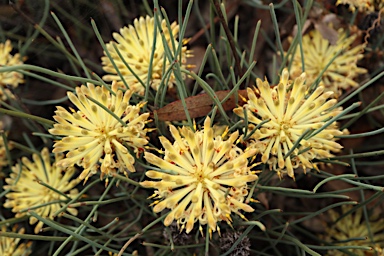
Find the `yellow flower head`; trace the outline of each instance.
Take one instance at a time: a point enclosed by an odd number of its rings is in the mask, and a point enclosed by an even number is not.
[[[25,210],[32,208],[40,216],[54,219],[53,214],[63,206],[67,200],[77,195],[78,191],[74,187],[78,184],[79,180],[75,179],[71,180],[75,170],[74,168],[69,168],[65,171],[55,164],[63,158],[62,154],[55,154],[55,162],[51,165],[48,148],[44,148],[41,152],[41,158],[38,154],[33,154],[33,163],[26,157],[22,157],[22,165],[17,164],[12,168],[12,172],[6,180],[7,185],[4,186],[4,189],[9,189],[12,191],[6,194],[7,199],[3,207],[12,208],[12,212],[16,213],[16,218],[26,215]],[[30,224],[32,225],[38,222],[34,230],[35,234],[39,232],[43,226],[43,222],[39,221],[34,217],[30,217]],[[73,208],[66,208],[72,215],[77,215],[77,210]]]
[[[6,153],[6,148],[4,142],[4,141],[1,135],[0,136],[0,170],[1,172],[2,168],[8,165],[8,161]],[[0,121],[0,132],[4,133],[4,131],[2,130],[4,127],[3,123],[4,122]],[[10,149],[12,148],[11,144],[8,143],[8,149]]]
[[[345,4],[343,5],[348,4],[349,6],[349,10],[353,12],[357,9],[361,12],[370,11],[370,12],[374,11],[374,0],[337,0],[336,5]],[[383,0],[378,0],[381,1]]]
[[[372,256],[377,255],[381,256],[384,255],[383,247],[384,249],[384,219],[376,215],[370,217],[369,223],[365,220],[362,207],[340,219],[339,219],[341,215],[349,212],[353,207],[350,205],[342,205],[342,214],[340,214],[333,210],[329,210],[329,216],[331,221],[330,225],[326,228],[325,234],[323,238],[328,242],[343,246],[369,246],[375,249],[374,250],[366,251],[359,249],[347,249],[348,251],[357,255],[366,255]],[[327,255],[338,256],[342,256],[346,253],[336,250],[330,250]],[[371,241],[370,234],[372,234],[373,241]],[[374,254],[376,250],[378,254]]]
[[[187,234],[192,230],[195,222],[199,222],[201,231],[203,225],[207,224],[210,232],[218,230],[217,222],[224,220],[229,224],[233,221],[229,215],[233,212],[244,218],[240,211],[252,212],[254,209],[245,202],[245,198],[248,194],[247,182],[255,181],[258,177],[250,169],[247,158],[254,156],[257,150],[252,149],[244,152],[234,144],[238,137],[238,132],[231,134],[227,140],[223,140],[223,136],[214,137],[214,132],[210,124],[211,120],[208,116],[204,123],[204,128],[195,132],[188,127],[183,127],[179,130],[170,124],[170,131],[175,141],[172,146],[170,141],[164,137],[159,138],[165,150],[164,160],[150,153],[145,152],[145,159],[150,163],[160,168],[161,171],[150,170],[146,172],[146,176],[160,181],[145,181],[140,184],[145,187],[152,187],[157,189],[153,196],[157,199],[154,203],[154,212],[160,212],[167,208],[171,210],[163,222],[167,227],[176,219],[182,231],[185,227]]]
[[[31,254],[32,252],[30,248],[32,244],[32,242],[24,243],[19,244],[19,243],[21,239],[19,238],[14,238],[10,237],[0,236],[0,255],[5,256],[27,256]],[[20,234],[24,234],[26,229],[22,228],[21,227],[18,232]],[[1,227],[1,232],[7,232],[7,229],[5,225]],[[12,229],[12,233],[17,231],[17,227],[15,225]]]
[[[258,152],[262,153],[262,162],[269,164],[270,168],[278,172],[279,178],[286,172],[290,177],[294,178],[294,169],[300,166],[304,168],[313,168],[316,166],[310,161],[316,158],[327,158],[333,156],[330,151],[338,152],[342,147],[335,140],[334,136],[344,134],[336,128],[337,126],[335,122],[318,133],[315,131],[322,127],[328,119],[335,116],[340,113],[340,109],[329,110],[338,101],[335,99],[328,99],[334,92],[324,92],[324,87],[320,86],[311,94],[308,90],[308,85],[305,84],[305,73],[301,74],[294,82],[290,81],[288,70],[284,69],[278,85],[273,87],[269,85],[268,81],[256,80],[257,88],[251,89],[247,89],[249,101],[243,106],[233,110],[240,117],[244,118],[244,107],[247,114],[248,122],[255,125],[262,124],[252,135],[249,142],[250,148],[256,148]],[[306,130],[313,129],[314,131],[303,138],[297,148],[290,152]],[[260,123],[269,119],[271,120],[263,124]],[[259,99],[256,95],[255,92],[260,95]]]
[[[65,168],[76,164],[84,168],[79,179],[86,179],[100,169],[102,178],[106,175],[110,176],[118,171],[126,171],[135,172],[134,164],[135,160],[129,151],[129,148],[134,150],[136,154],[144,150],[144,146],[148,143],[146,135],[148,129],[143,128],[148,121],[149,113],[139,114],[140,110],[144,103],[140,103],[136,105],[130,105],[129,101],[133,93],[130,89],[125,92],[119,90],[116,82],[112,82],[111,92],[105,87],[90,84],[76,88],[76,95],[71,92],[66,93],[70,100],[79,110],[71,113],[62,107],[58,106],[54,118],[58,122],[49,132],[54,135],[65,136],[62,139],[54,144],[54,153],[69,151],[63,160],[58,161],[57,165]]]
[[[318,30],[313,30],[302,37],[302,44],[304,57],[305,71],[307,75],[307,84],[311,84],[315,82],[317,78],[337,54],[337,56],[330,65],[324,72],[321,77],[322,86],[325,86],[326,91],[333,91],[336,97],[340,96],[342,92],[342,89],[345,90],[351,87],[357,87],[359,84],[354,79],[368,71],[363,68],[357,67],[357,61],[363,58],[362,52],[365,46],[363,43],[352,48],[352,45],[356,38],[356,35],[348,35],[342,29],[338,29],[338,39],[335,45],[331,45],[329,41],[323,37]],[[302,72],[302,61],[299,46],[297,46],[290,71],[290,75],[294,78],[299,76]]]
[[[11,54],[12,48],[11,42],[12,41],[8,40],[4,43],[0,43],[0,67],[9,66],[21,65],[25,59],[21,57],[19,53],[18,53],[14,55]],[[0,86],[3,87],[0,91],[0,96],[4,101],[8,97],[4,94],[3,90],[6,90],[7,94],[11,95],[11,92],[7,89],[3,88],[6,86],[11,86],[15,89],[19,84],[24,82],[23,78],[23,74],[13,71],[11,72],[4,72],[0,73]]]
[[[161,30],[157,28],[155,48],[153,56],[151,74],[149,69],[154,40],[155,22],[153,17],[146,16],[134,20],[134,24],[120,29],[120,33],[112,33],[116,42],[112,41],[106,45],[108,51],[131,90],[141,95],[145,93],[145,88],[140,81],[141,80],[145,85],[149,76],[151,86],[154,90],[158,90],[162,80],[172,66],[166,56],[164,43],[160,32],[162,32],[167,45],[172,50],[180,44],[176,39],[179,31],[179,27],[176,22],[173,22],[168,29],[165,19],[161,21]],[[106,81],[110,81],[117,80],[120,86],[124,86],[123,82],[107,56],[102,56],[102,61],[103,69],[109,74],[102,77]],[[181,50],[181,66],[187,67],[186,62],[191,55],[186,46],[183,46]],[[175,81],[175,75],[171,72],[169,78],[164,79],[164,84],[172,88]],[[115,50],[114,46],[116,46],[125,61],[129,66],[129,69]],[[183,45],[188,41],[183,40]],[[140,78],[139,81],[136,77]]]

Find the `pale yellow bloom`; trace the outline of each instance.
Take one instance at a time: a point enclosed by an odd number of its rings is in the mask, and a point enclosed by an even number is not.
[[[175,140],[173,144],[163,136],[159,138],[165,150],[165,155],[163,159],[151,153],[145,153],[145,159],[150,163],[160,168],[161,171],[150,170],[146,172],[146,176],[160,181],[145,181],[140,184],[145,187],[152,187],[157,189],[152,197],[157,199],[154,203],[154,212],[160,212],[167,208],[171,210],[163,222],[167,227],[175,220],[188,234],[193,228],[195,222],[199,222],[200,227],[207,224],[210,232],[219,230],[217,223],[223,220],[230,224],[232,220],[230,216],[232,212],[244,218],[240,211],[252,212],[255,210],[245,202],[245,198],[248,194],[247,182],[252,182],[258,178],[248,165],[248,159],[256,154],[256,150],[252,149],[245,152],[234,144],[238,138],[238,132],[230,134],[227,140],[222,139],[225,134],[214,137],[214,132],[210,124],[211,119],[207,117],[201,130],[194,131],[188,127],[176,128],[170,124],[170,132]]]
[[[349,10],[353,12],[357,9],[361,12],[370,11],[374,11],[374,0],[337,0],[336,5],[345,4],[343,5],[348,4],[349,6]],[[380,0],[378,1],[383,1],[381,0]]]
[[[3,188],[12,190],[6,194],[7,199],[3,207],[12,208],[12,212],[16,213],[15,217],[18,218],[28,213],[22,210],[33,209],[39,215],[45,218],[54,219],[53,214],[62,207],[69,198],[73,198],[78,194],[78,190],[73,188],[78,184],[79,180],[76,179],[70,180],[75,172],[75,168],[68,168],[67,171],[55,164],[63,158],[62,154],[55,154],[55,162],[51,164],[48,148],[44,148],[41,152],[41,158],[38,154],[33,154],[33,163],[26,157],[22,157],[22,165],[17,164],[12,168],[12,172],[10,178],[6,178],[6,184]],[[30,216],[30,224],[33,225],[38,222],[34,230],[35,234],[39,232],[43,226],[43,222],[39,221],[34,217]],[[77,216],[77,210],[73,208],[67,208],[67,212]],[[57,190],[55,191],[49,188]]]
[[[374,250],[348,249],[348,251],[357,255],[366,256],[375,256],[373,255],[383,256],[384,254],[383,250],[384,246],[384,219],[379,217],[377,214],[373,216],[369,216],[369,222],[366,221],[363,212],[363,208],[360,208],[340,219],[341,215],[349,212],[353,207],[349,205],[343,205],[341,208],[343,213],[341,214],[333,210],[328,211],[331,223],[326,229],[325,234],[323,237],[327,242],[334,243],[340,246],[350,246],[354,245],[363,246],[369,246],[375,249]],[[326,255],[333,256],[342,256],[346,253],[336,250],[330,250]],[[370,240],[370,232],[373,237],[373,241]],[[354,238],[360,238],[360,240],[354,240]],[[376,250],[378,254],[374,254]],[[367,238],[362,240],[361,238]],[[348,242],[341,242],[346,241]]]
[[[4,72],[0,73],[0,86],[2,87],[0,90],[0,96],[2,100],[7,99],[6,93],[10,96],[12,95],[10,90],[6,89],[5,86],[10,86],[15,89],[19,84],[24,82],[23,74],[13,71],[11,72]],[[26,58],[22,58],[18,52],[14,55],[11,54],[12,48],[11,42],[12,41],[8,40],[4,43],[0,43],[0,67],[14,66],[23,64],[23,60]],[[2,91],[5,90],[6,94]]]
[[[62,152],[69,151],[64,158],[56,164],[64,168],[75,165],[76,164],[84,168],[79,179],[86,179],[100,169],[102,178],[106,175],[110,176],[119,171],[127,172],[125,171],[135,172],[134,164],[135,160],[129,151],[130,148],[137,154],[142,151],[144,151],[144,147],[148,142],[146,134],[149,129],[145,129],[145,125],[148,121],[149,113],[140,114],[140,109],[146,103],[140,103],[136,105],[130,105],[129,101],[133,93],[130,89],[125,92],[119,89],[117,83],[113,82],[111,88],[111,92],[105,87],[90,84],[76,88],[76,95],[71,92],[66,93],[70,100],[79,110],[71,113],[62,107],[58,106],[54,118],[58,122],[49,132],[54,135],[64,136],[61,140],[55,143],[53,152]],[[97,104],[89,99],[92,99],[100,104]]]
[[[134,20],[134,24],[120,29],[120,33],[112,33],[116,42],[112,41],[106,45],[108,51],[128,85],[130,89],[139,94],[143,95],[145,91],[145,85],[149,76],[151,86],[154,90],[158,90],[164,78],[163,84],[169,88],[173,87],[176,78],[171,69],[171,62],[167,59],[163,40],[158,27],[157,30],[155,48],[153,56],[152,67],[151,73],[149,69],[154,41],[155,22],[153,17],[146,16]],[[170,31],[168,28],[165,20],[161,20],[161,29],[166,43],[173,53],[173,47],[178,47],[179,43],[177,40],[179,29],[179,25],[174,21],[170,26]],[[109,74],[102,77],[106,81],[110,81],[117,80],[120,86],[124,86],[124,84],[111,62],[108,56],[101,57],[103,68]],[[181,51],[181,61],[180,65],[185,68],[187,60],[191,55],[186,46],[182,46]],[[116,46],[125,61],[130,66],[128,68],[115,50],[114,46]],[[139,77],[143,84],[136,78],[134,74]],[[164,76],[170,71],[169,77]],[[183,40],[183,45],[188,41]],[[173,57],[178,58],[178,56]]]
[[[338,31],[338,39],[335,45],[331,45],[329,41],[321,35],[321,33],[317,30],[313,30],[303,36],[302,41],[303,52],[304,56],[305,70],[307,77],[306,82],[310,85],[314,83],[317,78],[331,61],[332,62],[322,75],[320,81],[327,91],[333,91],[336,98],[341,95],[342,91],[360,85],[355,80],[358,76],[367,72],[367,70],[363,68],[357,67],[357,62],[364,57],[362,52],[365,47],[364,43],[353,47],[352,45],[356,38],[356,35],[349,35],[340,28]],[[297,46],[290,71],[291,77],[296,78],[303,72],[302,67],[302,60],[299,46]],[[341,51],[333,61],[332,60],[339,51]]]
[[[4,142],[4,141],[1,135],[0,136],[0,170],[1,172],[2,168],[8,165],[8,159],[6,153],[6,148]],[[4,131],[2,130],[4,127],[3,123],[4,122],[0,121],[0,132],[4,133]],[[12,146],[9,142],[8,144],[8,149],[11,149],[12,147]]]
[[[270,121],[263,124],[253,134],[248,142],[249,147],[257,149],[262,155],[261,161],[268,164],[271,170],[275,170],[281,178],[284,172],[294,179],[294,169],[301,167],[305,170],[317,167],[311,161],[316,158],[328,158],[333,156],[329,151],[339,152],[342,146],[335,142],[334,136],[344,134],[337,127],[336,123],[333,123],[319,133],[315,134],[330,118],[335,116],[340,113],[340,109],[328,110],[336,104],[337,99],[327,99],[332,96],[333,92],[324,92],[324,87],[318,87],[312,94],[308,92],[308,84],[305,84],[305,73],[301,74],[294,82],[290,81],[288,70],[284,69],[281,76],[279,84],[273,87],[269,85],[268,81],[256,80],[257,88],[251,89],[247,89],[249,101],[243,106],[233,110],[240,117],[244,118],[244,110],[246,111],[249,124],[257,125],[266,120],[271,119]],[[309,129],[315,130],[311,135],[306,136],[300,141],[300,145],[290,155],[286,156],[304,132]],[[259,99],[256,95],[255,92],[260,95]]]
[[[19,243],[21,239],[20,238],[16,238],[1,236],[0,234],[0,255],[3,256],[27,256],[31,254],[32,253],[31,248],[32,242],[24,243],[19,244]],[[1,228],[1,232],[7,232],[7,228],[4,224]],[[21,234],[25,234],[25,229],[21,228],[17,233]],[[17,231],[17,227],[15,225],[12,229],[12,233]]]

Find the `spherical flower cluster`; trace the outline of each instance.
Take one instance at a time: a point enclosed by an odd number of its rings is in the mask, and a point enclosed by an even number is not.
[[[305,84],[305,73],[301,74],[294,82],[290,81],[288,70],[284,69],[281,76],[279,84],[273,87],[269,85],[268,81],[256,80],[257,88],[251,89],[247,89],[249,101],[243,107],[239,107],[233,110],[239,117],[245,118],[244,111],[246,111],[248,122],[255,125],[261,125],[252,135],[248,141],[249,147],[257,149],[258,152],[262,154],[261,162],[269,164],[271,170],[276,170],[280,178],[286,172],[290,177],[294,178],[294,170],[300,166],[304,168],[313,168],[316,166],[311,161],[316,158],[328,158],[333,156],[329,151],[339,152],[342,146],[335,142],[334,136],[344,134],[337,127],[335,122],[319,132],[315,132],[324,126],[325,122],[340,113],[340,109],[329,110],[338,101],[335,99],[327,100],[334,92],[324,92],[324,87],[320,86],[312,94],[308,90],[308,84]],[[313,128],[313,132],[301,139],[303,133]],[[299,140],[299,144],[296,149],[294,146]],[[254,125],[250,125],[249,129],[254,129]],[[261,96],[256,96],[255,92]]]
[[[130,89],[125,92],[119,90],[116,82],[113,81],[110,92],[106,87],[90,84],[76,88],[76,95],[70,92],[67,93],[70,100],[79,110],[71,113],[64,108],[59,106],[55,112],[54,119],[58,122],[49,132],[54,135],[65,136],[54,144],[54,153],[69,151],[63,159],[57,162],[57,165],[66,168],[76,164],[84,168],[79,179],[86,179],[100,169],[102,178],[106,175],[110,176],[119,171],[126,171],[135,172],[134,164],[135,160],[129,151],[130,148],[137,154],[145,149],[143,148],[148,142],[146,134],[149,129],[144,129],[145,125],[148,121],[149,113],[139,114],[140,110],[144,103],[140,103],[136,105],[130,105],[129,101],[133,93]]]
[[[179,25],[174,21],[168,29],[165,19],[161,21],[161,31],[158,27],[156,35],[154,35],[155,27],[155,18],[147,16],[134,20],[134,24],[120,29],[120,33],[112,33],[116,42],[112,41],[106,45],[107,49],[118,69],[127,83],[130,89],[143,96],[145,89],[144,85],[149,77],[151,87],[155,90],[158,90],[163,81],[166,86],[172,88],[175,81],[175,75],[171,72],[169,77],[164,79],[165,76],[171,67],[171,62],[167,59],[164,42],[172,50],[180,44],[176,39],[179,31]],[[103,69],[109,74],[102,77],[106,81],[111,81],[116,80],[120,86],[125,86],[108,56],[102,56],[102,61]],[[181,66],[186,67],[187,58],[191,56],[190,52],[185,45],[181,47]],[[153,59],[150,58],[154,47]],[[151,72],[149,69],[152,60],[152,67]],[[115,48],[116,47],[121,55],[121,58]],[[188,41],[183,40],[183,45]],[[162,35],[166,41],[163,41]],[[156,44],[153,43],[156,38]],[[130,68],[127,67],[126,62]]]
[[[65,202],[77,195],[78,191],[74,187],[78,184],[79,180],[75,179],[71,180],[75,170],[74,168],[69,168],[65,171],[55,164],[63,158],[62,154],[55,154],[55,162],[51,165],[48,148],[44,148],[41,152],[41,158],[38,154],[33,154],[33,163],[26,157],[22,157],[22,165],[17,164],[12,168],[12,172],[6,180],[7,185],[4,185],[4,190],[9,189],[12,191],[6,194],[7,199],[3,207],[12,208],[12,212],[16,213],[16,218],[26,215],[25,210],[32,208],[40,216],[54,219],[53,214],[63,206]],[[39,232],[43,226],[43,222],[39,221],[34,217],[30,217],[30,224],[32,225],[38,222],[34,230],[35,234]],[[77,210],[73,208],[67,208],[68,212],[77,216]]]
[[[255,155],[256,150],[252,149],[244,151],[236,146],[235,142],[238,138],[238,132],[231,134],[227,140],[223,140],[223,136],[213,137],[214,132],[210,124],[211,120],[208,116],[204,123],[204,129],[195,131],[188,127],[183,127],[179,130],[171,125],[170,132],[175,140],[173,144],[163,136],[159,138],[165,150],[165,155],[163,159],[151,153],[145,152],[145,159],[150,163],[160,168],[160,171],[151,170],[146,172],[146,177],[160,181],[145,181],[140,184],[147,188],[152,187],[157,189],[153,197],[157,199],[154,203],[154,212],[161,212],[166,208],[171,209],[164,221],[165,226],[169,226],[175,219],[180,226],[181,231],[185,228],[187,234],[193,229],[195,222],[199,222],[200,227],[207,224],[210,233],[220,229],[216,223],[223,220],[230,224],[232,220],[230,216],[232,212],[244,217],[239,211],[251,212],[255,210],[245,202],[245,198],[248,194],[247,182],[255,181],[258,177],[250,169],[247,159]]]
[[[345,4],[343,5],[348,4],[349,6],[349,10],[353,12],[357,9],[361,12],[370,11],[374,11],[374,0],[337,0],[336,5]]]
[[[368,251],[360,249],[346,249],[351,253],[358,255],[365,255],[369,256],[380,255],[378,256],[384,255],[384,232],[384,219],[380,218],[377,214],[371,216],[368,222],[365,220],[362,207],[340,219],[340,217],[348,212],[352,209],[352,205],[343,205],[341,214],[333,210],[328,211],[331,223],[326,229],[325,234],[322,238],[329,243],[335,243],[339,246],[369,246],[373,248],[373,250]],[[338,250],[329,250],[326,255],[333,256],[342,256],[346,254]],[[370,237],[374,240],[372,242]],[[369,224],[369,230],[367,227]]]
[[[4,87],[6,86],[10,86],[15,89],[19,84],[24,82],[23,78],[23,74],[13,71],[10,72],[4,72],[0,73],[0,86],[4,88],[1,90],[0,88],[0,96],[2,100],[7,99],[7,95],[12,95],[10,91]],[[21,65],[25,59],[21,57],[19,53],[13,55],[11,54],[12,48],[11,42],[12,41],[8,40],[4,43],[0,43],[0,67],[9,66]],[[3,92],[4,89],[6,91],[6,95]]]
[[[6,154],[6,150],[3,139],[0,136],[0,172],[3,168],[4,167],[8,165],[7,155]]]
[[[2,168],[8,165],[8,161],[6,153],[6,149],[3,138],[4,137],[0,136],[0,170],[1,172]],[[0,132],[5,132],[2,130],[4,127],[3,123],[1,120],[0,123]],[[8,149],[12,149],[11,144],[8,143]]]
[[[362,52],[366,45],[360,44],[352,48],[352,45],[356,38],[356,35],[349,35],[340,28],[338,31],[338,39],[335,45],[331,45],[329,41],[321,35],[321,34],[318,30],[314,30],[303,36],[302,41],[305,69],[307,76],[307,84],[311,84],[315,82],[319,75],[324,71],[320,81],[327,91],[333,91],[336,98],[341,95],[342,91],[359,85],[354,79],[360,75],[365,73],[368,71],[363,68],[357,67],[357,61],[363,58]],[[298,46],[294,54],[294,55],[290,72],[291,77],[296,78],[303,72],[301,54]],[[330,66],[325,70],[331,61]],[[337,55],[337,56],[333,61],[331,60]]]
[[[19,244],[19,243],[21,239],[19,238],[8,237],[2,236],[0,234],[0,255],[5,256],[27,256],[31,254],[32,252],[30,248],[32,244],[32,242],[24,243]],[[7,232],[7,228],[4,224],[1,228],[1,232]],[[16,233],[20,234],[24,234],[26,229],[22,228]],[[14,226],[13,225],[12,232],[16,232],[18,227]]]

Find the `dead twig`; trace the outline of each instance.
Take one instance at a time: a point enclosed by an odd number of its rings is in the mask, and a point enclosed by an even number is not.
[[[236,50],[236,44],[233,36],[227,24],[223,14],[221,10],[219,1],[217,0],[211,0],[212,3],[215,8],[217,14],[226,34],[233,55],[235,60],[235,72],[238,77],[242,77],[244,74],[240,64],[240,60]],[[243,88],[242,85],[241,88]]]

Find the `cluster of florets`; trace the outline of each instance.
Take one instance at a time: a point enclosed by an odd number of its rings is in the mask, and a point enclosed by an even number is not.
[[[333,108],[337,101],[334,99],[329,99],[334,92],[327,91],[321,86],[311,92],[309,85],[305,83],[306,76],[305,72],[293,81],[289,79],[289,75],[288,70],[284,69],[278,85],[271,87],[269,83],[260,79],[256,81],[257,87],[247,89],[249,99],[244,106],[234,109],[235,113],[243,118],[247,115],[249,124],[248,131],[253,134],[246,140],[248,147],[255,149],[262,155],[261,162],[268,164],[270,169],[276,171],[280,177],[285,173],[294,179],[294,170],[300,167],[304,170],[316,168],[316,166],[311,160],[332,157],[332,152],[339,152],[342,146],[336,142],[335,136],[343,134],[338,128],[336,123],[326,124],[328,120],[340,113],[340,108]]]
[[[173,63],[166,57],[166,47],[170,49],[178,48],[179,46],[177,39],[179,31],[179,25],[174,21],[168,29],[166,20],[162,20],[157,26],[155,23],[155,18],[147,16],[134,20],[133,25],[120,29],[120,33],[113,33],[114,40],[106,45],[108,53],[102,59],[103,68],[108,74],[102,78],[106,81],[117,81],[121,87],[128,85],[129,89],[141,95],[145,93],[147,81],[155,91],[159,90],[160,86],[172,88],[176,81],[176,78],[172,70]],[[187,50],[186,44],[189,40],[183,40],[180,54],[181,58],[179,62],[182,67],[189,67],[187,64],[187,58],[191,57],[191,51]],[[157,31],[156,35],[153,31]]]
[[[9,86],[13,89],[17,87],[20,84],[24,82],[24,78],[23,74],[15,71],[9,72],[0,72],[0,87],[2,87],[0,90],[0,99],[5,100],[8,98],[13,98],[12,92],[6,87]],[[0,67],[14,66],[23,64],[23,62],[26,58],[21,56],[19,52],[14,55],[11,54],[13,48],[10,40],[8,40],[4,43],[0,43]]]
[[[350,11],[354,12],[357,10],[360,12],[374,12],[375,10],[379,10],[384,7],[384,1],[380,0],[337,0],[336,5],[341,5],[339,4],[348,5]]]
[[[140,184],[145,187],[152,187],[156,189],[153,198],[158,199],[154,204],[154,211],[159,212],[167,208],[171,209],[163,223],[168,226],[175,220],[188,234],[192,229],[195,222],[199,222],[200,226],[207,224],[210,232],[218,230],[217,222],[223,220],[230,224],[232,222],[230,214],[235,213],[244,218],[240,211],[252,212],[253,208],[247,204],[245,198],[248,194],[248,182],[256,181],[257,175],[250,169],[248,158],[255,156],[256,150],[252,149],[245,151],[235,145],[239,135],[238,131],[228,135],[228,139],[224,140],[224,134],[215,137],[210,118],[207,117],[201,130],[194,131],[188,127],[177,128],[171,125],[170,132],[175,140],[173,144],[163,136],[159,138],[165,150],[163,159],[151,153],[145,153],[145,159],[150,163],[160,168],[161,171],[150,170],[146,172],[147,177],[160,181],[145,181]]]
[[[370,256],[377,255],[381,256],[384,252],[384,219],[380,217],[378,213],[373,212],[368,221],[365,219],[364,214],[363,207],[355,209],[350,205],[342,205],[340,213],[335,210],[328,211],[329,223],[326,228],[325,233],[321,238],[330,243],[335,243],[340,246],[370,246],[372,250],[363,252],[361,249],[348,249],[348,253],[353,253],[357,255],[365,255]],[[338,250],[329,250],[327,253],[328,256],[342,256],[346,254]],[[357,239],[359,238],[367,238],[365,239]],[[350,211],[354,211],[351,214]]]

